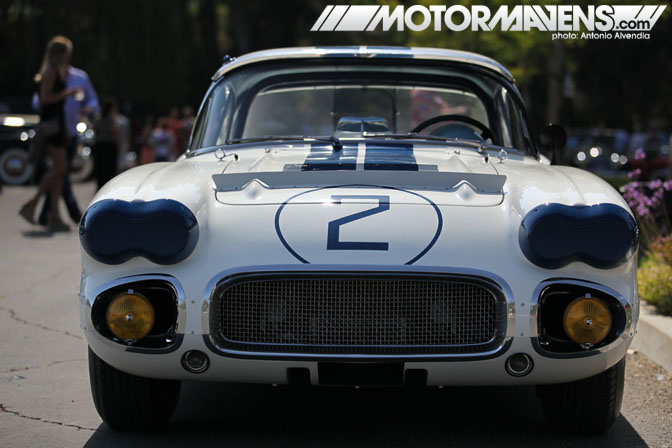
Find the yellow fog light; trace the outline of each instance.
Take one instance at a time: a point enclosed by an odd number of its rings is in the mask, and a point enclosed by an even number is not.
[[[606,304],[600,300],[587,295],[584,297],[577,298],[568,305],[564,313],[563,322],[564,329],[568,337],[573,341],[578,344],[591,346],[599,343],[605,339],[611,329],[612,319],[611,314]]]
[[[106,312],[106,320],[108,327],[113,334],[120,339],[127,340],[139,340],[146,336],[151,330],[154,324],[155,313],[151,304],[147,298],[140,294],[130,291],[121,294],[114,298],[109,305]]]

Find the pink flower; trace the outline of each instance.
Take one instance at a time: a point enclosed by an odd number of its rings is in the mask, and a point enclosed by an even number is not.
[[[659,188],[663,185],[662,180],[658,179],[655,180],[650,182],[649,181],[648,187],[649,189],[654,190]]]
[[[646,154],[642,148],[640,148],[635,150],[634,159],[637,160],[642,160],[646,158]]]
[[[634,170],[629,173],[628,172],[628,177],[631,178],[638,178],[641,174],[641,168],[640,170],[639,168]]]
[[[667,191],[668,191],[672,190],[672,180],[671,180],[663,183],[663,188]]]

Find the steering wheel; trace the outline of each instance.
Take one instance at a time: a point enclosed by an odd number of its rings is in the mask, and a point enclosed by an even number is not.
[[[453,114],[446,115],[441,115],[431,118],[420,123],[411,130],[411,133],[419,133],[428,127],[440,122],[447,121],[453,121],[466,123],[477,128],[481,133],[482,138],[485,140],[489,139],[494,140],[494,136],[491,130],[484,124],[472,118],[466,116]]]

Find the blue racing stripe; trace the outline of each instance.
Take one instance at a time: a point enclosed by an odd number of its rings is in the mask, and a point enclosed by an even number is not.
[[[413,153],[413,145],[406,143],[387,143],[383,144],[367,144],[366,149],[364,165],[364,170],[383,170],[406,171],[418,171],[419,167]]]
[[[351,145],[344,144],[341,150],[335,151],[332,147],[321,144],[312,144],[310,152],[308,156],[300,167],[301,171],[345,170],[356,170],[357,154],[358,153],[357,144]]]

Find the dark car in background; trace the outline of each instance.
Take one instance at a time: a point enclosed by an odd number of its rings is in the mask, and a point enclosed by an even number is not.
[[[669,135],[654,130],[630,133],[622,129],[589,128],[589,129],[569,129],[563,160],[563,164],[582,168],[600,176],[614,185],[620,185],[629,179],[629,173],[633,170],[639,169],[637,176],[643,180],[650,180],[661,177],[666,179],[669,175],[670,163],[670,156]]]
[[[34,179],[33,173],[35,169],[29,159],[29,147],[39,122],[39,114],[32,108],[30,98],[8,98],[0,100],[0,183],[8,185],[21,185],[29,183]],[[79,135],[79,144],[76,152],[71,161],[71,177],[73,181],[83,181],[90,178],[93,168],[91,152],[95,136],[91,122],[81,121],[77,126],[77,131]]]
[[[28,152],[30,141],[35,134],[35,129],[39,122],[39,116],[32,110],[29,99],[6,99],[0,100],[0,182],[7,185],[20,185],[29,182],[32,176],[33,168],[29,161]]]
[[[626,131],[620,130],[591,128],[593,129],[569,129],[564,158],[564,164],[578,167],[587,170],[607,179],[627,178],[627,173],[630,166],[631,156],[628,149],[629,135]]]

